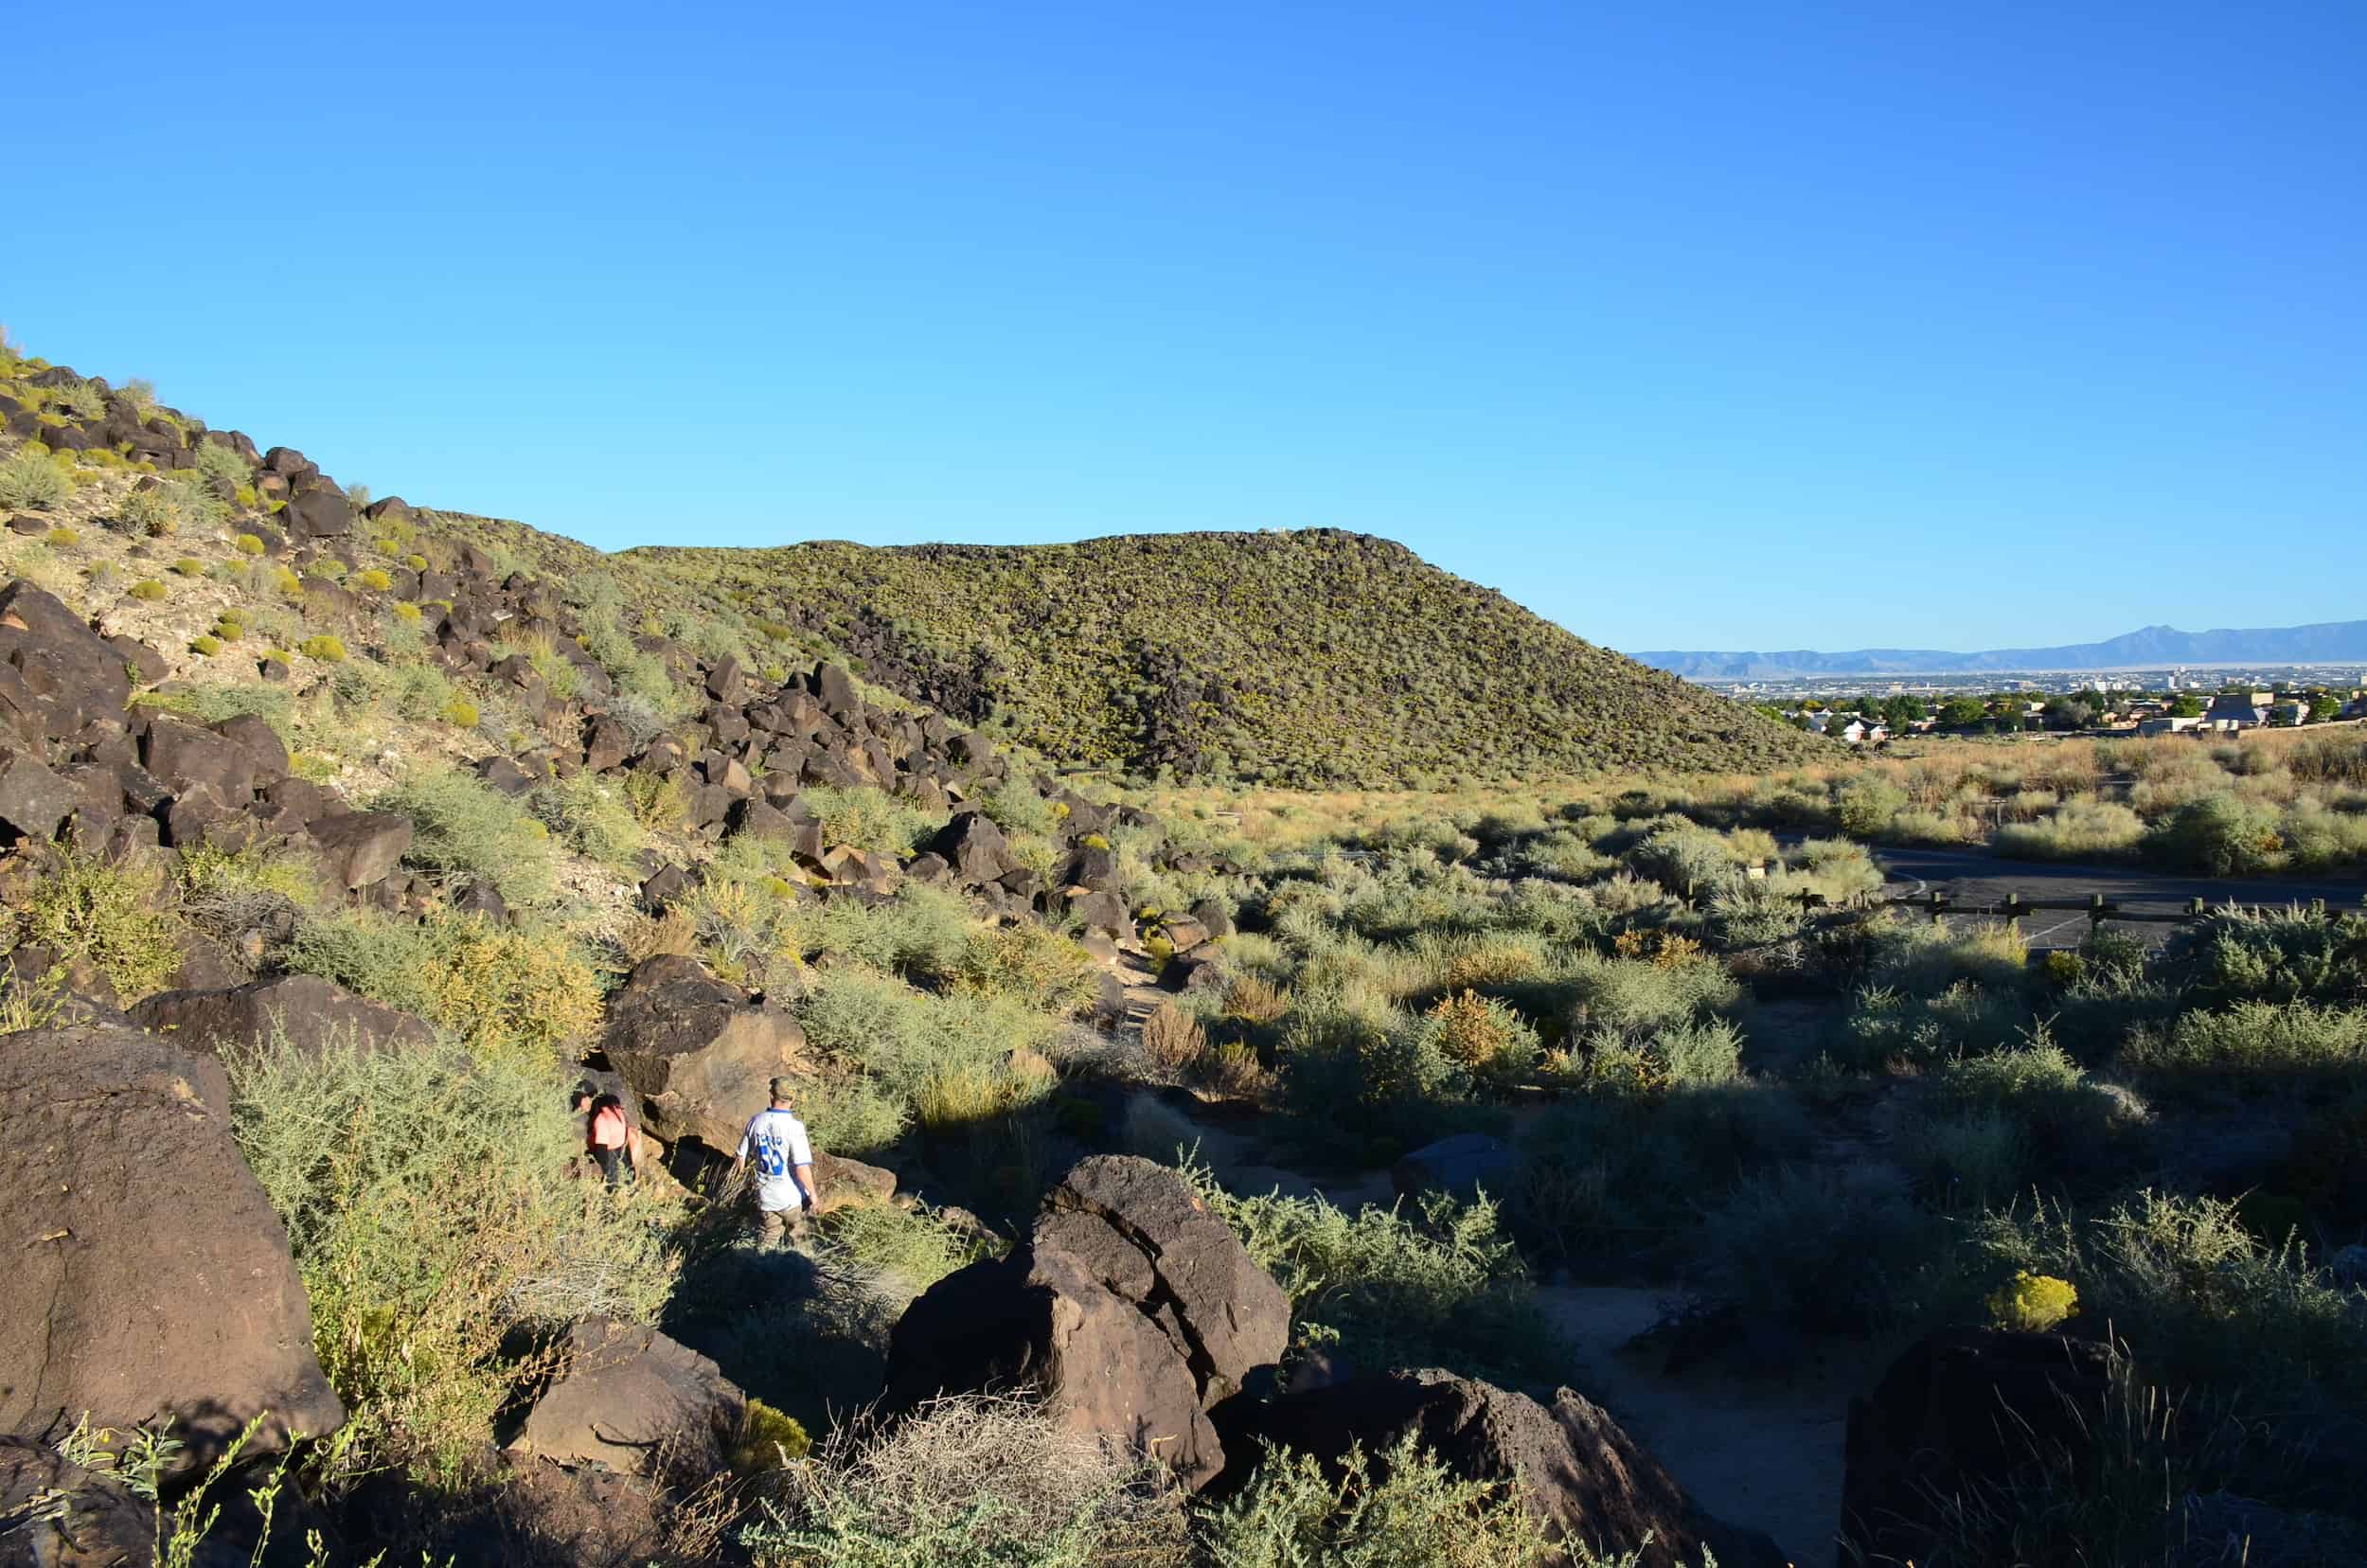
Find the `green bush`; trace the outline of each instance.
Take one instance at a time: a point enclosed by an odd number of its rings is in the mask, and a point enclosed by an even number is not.
[[[1419,1444],[1411,1430],[1379,1456],[1352,1447],[1343,1466],[1329,1471],[1311,1455],[1269,1448],[1247,1488],[1203,1516],[1197,1533],[1210,1568],[1635,1568],[1639,1554],[1608,1564],[1589,1549],[1549,1542],[1540,1524],[1528,1513],[1518,1481],[1464,1479]]]
[[[2084,1313],[2143,1351],[2150,1376],[2171,1386],[2199,1385],[2231,1395],[2240,1391],[2254,1408],[2283,1413],[2358,1408],[2367,1398],[2367,1303],[2358,1288],[2334,1285],[2290,1243],[2264,1243],[2251,1233],[2234,1203],[2147,1191],[2089,1218],[2058,1206],[1991,1215],[1978,1227],[1977,1243],[1998,1284],[2022,1272],[2066,1279],[2074,1287]]]
[[[597,1028],[604,1008],[595,970],[562,933],[531,927],[497,927],[478,917],[440,913],[415,923],[363,909],[305,920],[282,956],[289,969],[328,978],[365,996],[418,1014],[468,1042],[478,1054],[548,1066],[564,1045],[582,1041]]]
[[[812,990],[797,1004],[798,1017],[813,1047],[862,1066],[901,1105],[917,1105],[934,1080],[940,1089],[952,1078],[967,1078],[995,1086],[998,1096],[1010,1081],[1009,1060],[1015,1052],[1039,1050],[1050,1037],[1053,1020],[1013,999],[929,994],[893,978],[853,970],[834,970],[818,976]]]
[[[333,635],[323,633],[307,637],[298,644],[297,650],[306,656],[320,662],[334,664],[345,662],[347,651],[341,640]]]
[[[62,851],[55,864],[33,882],[14,923],[17,941],[49,945],[67,962],[86,960],[101,971],[126,1005],[163,989],[183,965],[178,926],[156,877],[130,866],[117,866],[69,849]]]
[[[259,557],[265,553],[265,547],[260,538],[253,533],[240,533],[233,540],[234,547],[239,554],[250,557]]]
[[[793,939],[803,954],[856,961],[881,971],[899,971],[930,978],[950,977],[962,961],[978,920],[969,902],[956,891],[921,882],[906,882],[889,902],[873,905],[844,898],[800,906],[791,916]]]
[[[80,541],[80,534],[72,527],[62,526],[50,528],[44,536],[44,542],[53,548],[70,548],[79,544]]]
[[[244,1158],[281,1219],[311,1304],[315,1351],[349,1413],[349,1430],[365,1459],[409,1465],[423,1475],[450,1480],[481,1446],[517,1375],[503,1358],[503,1341],[521,1327],[555,1332],[591,1313],[650,1323],[663,1306],[676,1267],[647,1207],[588,1203],[563,1172],[579,1140],[555,1071],[448,1042],[381,1052],[335,1037],[294,1043],[277,1033],[258,1047],[225,1053],[233,1088],[233,1125]]]
[[[143,579],[133,583],[126,591],[129,597],[146,602],[159,601],[168,597],[169,591],[164,583],[154,579]]]
[[[585,773],[538,788],[532,798],[531,809],[557,837],[577,852],[613,866],[632,862],[650,842],[649,833],[636,817],[619,787],[594,775]]]
[[[2144,846],[2148,858],[2177,869],[2215,876],[2252,874],[2279,869],[2285,859],[2277,813],[2270,808],[2222,792],[2184,805],[2148,834]]]
[[[906,856],[920,840],[943,827],[945,818],[922,812],[913,805],[874,787],[861,786],[844,789],[818,787],[802,792],[803,803],[817,814],[826,845]]]
[[[454,884],[469,881],[484,881],[513,906],[531,905],[546,898],[554,886],[556,864],[548,831],[522,805],[469,775],[452,769],[418,774],[383,793],[371,803],[374,810],[398,811],[411,818],[416,832],[404,861]]]
[[[2112,802],[2071,801],[2038,822],[2003,825],[1993,836],[1992,845],[2000,853],[2032,859],[2070,860],[2116,857],[2135,849],[2145,835],[2145,823],[2133,810]]]
[[[1555,1380],[1566,1367],[1569,1350],[1541,1310],[1513,1241],[1500,1232],[1498,1205],[1485,1195],[1467,1205],[1443,1193],[1425,1196],[1415,1216],[1368,1205],[1352,1216],[1319,1197],[1234,1196],[1204,1167],[1188,1165],[1183,1172],[1211,1209],[1230,1225],[1251,1254],[1288,1292],[1304,1338],[1312,1324],[1336,1333],[1343,1352],[1360,1365],[1385,1367],[1447,1364],[1506,1383]]]
[[[1028,919],[1011,925],[974,931],[965,944],[952,974],[955,990],[989,997],[1008,997],[1064,1016],[1083,1012],[1100,999],[1102,970],[1093,956],[1072,939]]]
[[[2222,910],[2177,933],[2163,950],[2161,970],[2190,1005],[2214,1006],[2244,1000],[2340,1002],[2367,1000],[2367,916],[2295,908],[2282,911]]]
[[[2367,1081],[2367,1008],[2322,1007],[2305,1001],[2279,1003],[2239,1002],[2220,1011],[2186,1011],[2166,1025],[2143,1025],[2131,1032],[2119,1056],[2122,1069],[2149,1084],[2262,1095],[2283,1095],[2297,1090],[2340,1089]]]
[[[1887,1170],[1786,1166],[1747,1179],[1704,1216],[1696,1270],[1700,1286],[1712,1300],[1744,1306],[1771,1319],[1817,1330],[1866,1332],[1909,1314],[1943,1253],[1945,1236],[1933,1219],[1912,1204],[1902,1185]]]
[[[70,497],[74,486],[63,466],[46,454],[22,449],[0,462],[0,506],[16,510],[45,510],[55,508]]]
[[[359,573],[354,579],[358,587],[374,592],[384,592],[392,588],[392,578],[384,570],[370,568]]]

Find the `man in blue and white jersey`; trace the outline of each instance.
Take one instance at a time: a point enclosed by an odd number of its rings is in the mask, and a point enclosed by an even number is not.
[[[764,1246],[775,1246],[786,1237],[802,1238],[805,1215],[817,1202],[810,1146],[806,1126],[790,1109],[794,1086],[792,1078],[776,1077],[770,1081],[771,1106],[752,1118],[739,1146],[733,1174],[753,1163]]]

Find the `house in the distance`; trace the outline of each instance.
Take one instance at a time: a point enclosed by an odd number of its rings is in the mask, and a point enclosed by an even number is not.
[[[2203,717],[2201,727],[2225,732],[2234,732],[2265,726],[2270,722],[2274,694],[2265,691],[2223,692],[2214,697]]]

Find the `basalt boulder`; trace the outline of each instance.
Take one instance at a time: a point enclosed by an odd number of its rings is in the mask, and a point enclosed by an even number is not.
[[[511,1449],[566,1465],[595,1465],[650,1475],[673,1463],[700,1475],[718,1471],[745,1414],[746,1397],[712,1361],[652,1327],[632,1326],[596,1316],[576,1325],[570,1335],[565,1369],[535,1403]]]
[[[276,1032],[303,1050],[313,1051],[328,1043],[350,1042],[366,1049],[422,1047],[432,1042],[432,1031],[424,1022],[409,1013],[357,996],[318,976],[289,974],[254,981],[226,989],[168,991],[143,1000],[130,1010],[133,1021],[190,1049],[214,1055],[267,1041]]]
[[[1226,1439],[1241,1462],[1222,1482],[1229,1490],[1249,1479],[1264,1442],[1308,1453],[1337,1473],[1353,1445],[1369,1455],[1384,1453],[1409,1432],[1460,1478],[1503,1484],[1519,1480],[1523,1505],[1552,1539],[1579,1541],[1607,1557],[1638,1551],[1642,1568],[1689,1568],[1712,1553],[1722,1568],[1786,1568],[1787,1555],[1763,1534],[1724,1523],[1701,1511],[1668,1472],[1598,1407],[1565,1387],[1549,1408],[1530,1397],[1435,1368],[1350,1378],[1239,1409],[1238,1420],[1228,1420]]]
[[[599,1052],[640,1096],[649,1129],[667,1143],[692,1137],[721,1154],[734,1151],[748,1120],[769,1103],[769,1079],[777,1075],[795,1075],[806,1068],[805,1034],[784,1009],[753,1002],[748,993],[711,975],[694,958],[661,953],[641,962],[611,1001]]]
[[[251,1418],[269,1414],[249,1447],[266,1453],[284,1445],[291,1430],[322,1436],[342,1426],[345,1413],[313,1354],[310,1309],[279,1221],[241,1160],[230,1130],[227,1081],[220,1063],[135,1029],[93,1025],[0,1035],[0,1189],[10,1193],[10,1263],[0,1274],[0,1430],[35,1431],[88,1414],[91,1425],[126,1429],[168,1416],[186,1445],[179,1463],[198,1467],[217,1457]]]
[[[1960,1330],[1935,1332],[1900,1355],[1869,1397],[1850,1401],[1846,1434],[1839,1563],[1929,1560],[1941,1523],[1942,1500],[2002,1488],[2044,1452],[2088,1451],[2086,1425],[2106,1409],[2111,1387],[2112,1350],[2103,1343],[2047,1333]]]
[[[1290,1331],[1288,1297],[1178,1175],[1145,1159],[1098,1155],[1080,1163],[1052,1191],[1031,1235],[1004,1258],[975,1263],[948,1276],[913,1303],[892,1335],[889,1401],[907,1409],[941,1393],[1024,1386],[1045,1396],[1063,1423],[1154,1452],[1194,1490],[1210,1484],[1225,1469],[1226,1452],[1211,1414],[1277,1363]]]

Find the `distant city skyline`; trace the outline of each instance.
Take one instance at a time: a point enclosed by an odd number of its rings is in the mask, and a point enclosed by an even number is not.
[[[2367,135],[2367,9],[2298,4],[2147,7],[1278,8],[695,8],[631,21],[558,7],[238,8],[235,18],[133,0],[98,56],[73,27],[20,27],[10,56],[27,166],[117,180],[168,153],[196,187],[66,202],[45,241],[0,260],[0,316],[28,348],[306,453],[340,478],[426,503],[513,517],[597,544],[1032,542],[1179,529],[1335,526],[1389,537],[1609,648],[1991,647],[2051,643],[2145,625],[2278,627],[2361,615],[2356,542],[2367,528],[2367,209],[2354,198]],[[336,92],[246,91],[263,40],[341,62]]]

